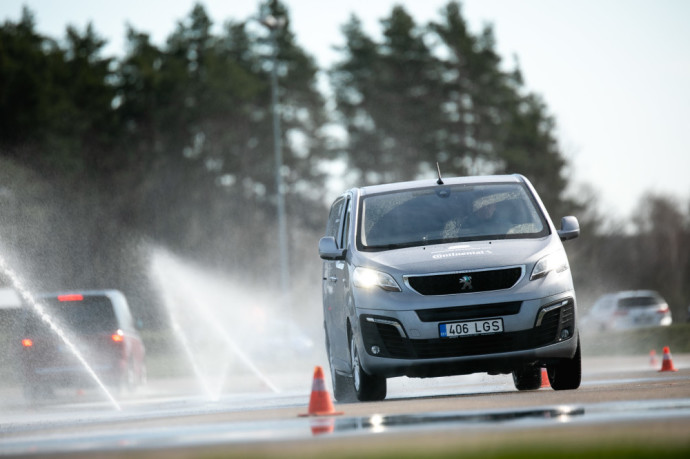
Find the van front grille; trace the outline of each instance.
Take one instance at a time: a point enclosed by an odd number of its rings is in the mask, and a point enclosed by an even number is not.
[[[522,278],[523,267],[511,267],[507,268],[479,271],[473,271],[417,276],[406,276],[407,283],[414,290],[423,295],[442,295],[483,292],[488,291],[508,289],[512,287]]]

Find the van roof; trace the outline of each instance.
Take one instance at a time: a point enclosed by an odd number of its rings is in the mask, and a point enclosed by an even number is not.
[[[482,176],[460,177],[443,178],[441,185],[437,184],[437,179],[428,179],[367,186],[359,188],[360,194],[363,195],[374,194],[411,189],[450,185],[498,183],[523,183],[527,180],[521,175],[517,174],[511,175],[498,175]]]

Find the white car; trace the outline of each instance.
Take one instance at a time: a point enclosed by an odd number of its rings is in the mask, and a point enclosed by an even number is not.
[[[668,304],[658,292],[650,290],[633,290],[629,291],[621,291],[601,296],[593,305],[590,311],[582,320],[582,330],[592,331],[621,330],[655,326],[666,326],[671,325],[672,321],[671,313]]]

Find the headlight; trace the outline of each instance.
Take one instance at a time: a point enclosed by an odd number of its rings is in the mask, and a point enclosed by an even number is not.
[[[557,273],[561,273],[569,268],[567,257],[564,251],[559,251],[546,256],[540,259],[535,265],[531,275],[530,280],[535,280],[546,276],[549,272],[553,271]]]
[[[353,283],[357,288],[370,289],[375,287],[379,287],[384,290],[389,291],[401,291],[401,289],[393,278],[389,274],[368,268],[357,267],[354,271],[353,276]]]

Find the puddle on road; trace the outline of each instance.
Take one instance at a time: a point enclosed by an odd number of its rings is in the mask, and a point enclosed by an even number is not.
[[[437,428],[442,425],[447,428],[460,425],[484,428],[493,425],[532,427],[558,423],[600,423],[661,418],[690,418],[690,399],[657,399],[598,403],[583,405],[559,405],[509,410],[436,412],[426,413],[390,415],[375,414],[361,417],[346,416],[329,416],[250,422],[223,422],[228,431],[238,430],[245,433],[270,431],[277,439],[286,436],[303,435],[311,429],[312,434],[334,433],[339,434],[368,434],[405,429]],[[182,416],[190,414],[222,414],[230,408],[228,404],[201,403],[202,399],[194,399],[163,399],[154,407],[147,405],[145,409],[137,409],[136,402],[118,415],[111,412],[98,416],[94,414],[94,406],[90,404],[83,405],[84,411],[74,411],[76,406],[70,405],[69,422],[103,423],[106,427],[109,422],[121,422],[133,419],[156,419]],[[14,429],[9,429],[7,424],[0,432],[12,430],[36,430],[36,423],[41,428],[60,425],[68,419],[62,409],[45,414],[38,423],[30,413],[28,419],[15,419]],[[285,396],[285,403],[290,406],[303,403],[302,396]],[[255,401],[247,401],[246,394],[237,397],[256,409]],[[255,394],[261,400],[265,394]],[[233,404],[233,411],[241,408]],[[252,435],[241,437],[251,439]],[[185,435],[177,431],[176,435]]]
[[[572,422],[589,423],[605,423],[619,421],[679,418],[690,418],[690,399],[677,399],[675,400],[656,400],[611,402],[589,405],[587,407],[567,405],[551,407],[543,407],[508,411],[474,412],[451,412],[393,415],[376,415],[358,418],[343,418],[331,417],[310,419],[310,426],[312,435],[350,433],[377,433],[412,427],[419,429],[445,424],[447,428],[459,424],[476,426],[505,423],[512,425],[517,422],[521,422],[523,426],[530,427],[547,424],[551,422],[566,423]]]
[[[370,417],[354,418],[338,418],[332,417],[311,419],[310,427],[314,435],[330,433],[342,433],[358,431],[376,433],[385,431],[392,428],[407,427],[422,427],[439,424],[470,423],[493,423],[523,420],[554,420],[558,422],[565,422],[576,416],[581,416],[585,414],[585,407],[575,406],[557,406],[553,407],[507,411],[483,412],[448,412],[393,415],[374,415]]]

